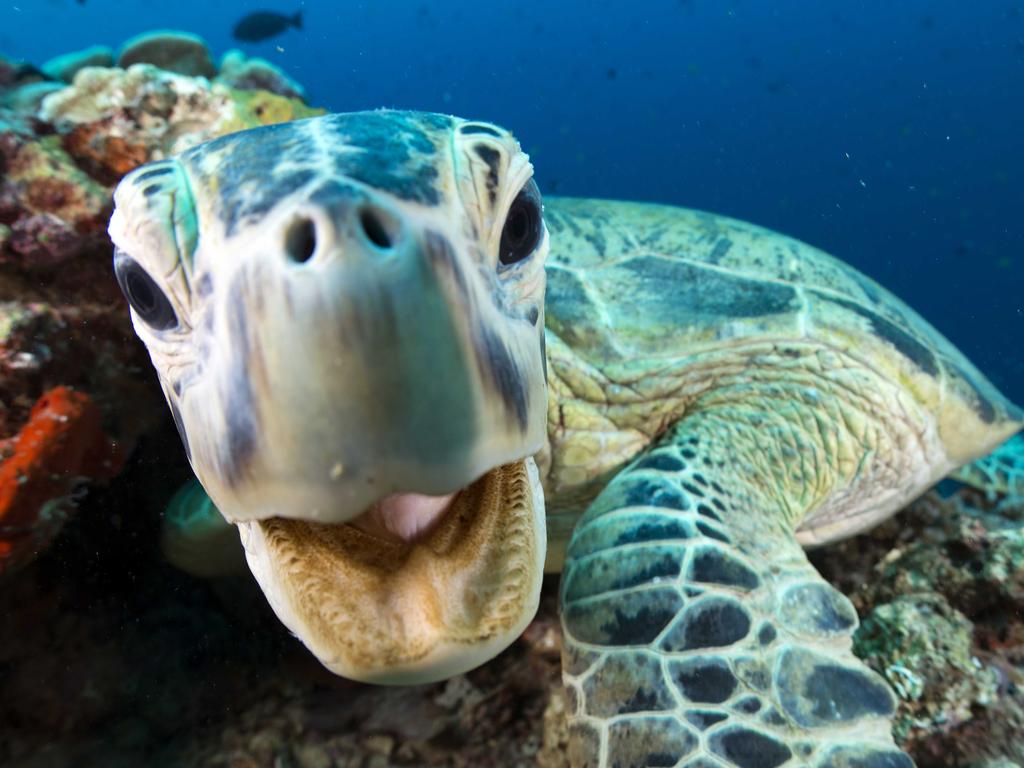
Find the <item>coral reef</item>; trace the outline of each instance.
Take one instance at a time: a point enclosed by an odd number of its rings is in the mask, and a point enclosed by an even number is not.
[[[36,768],[78,765],[176,767],[181,766],[294,767],[436,765],[564,768],[563,726],[555,582],[547,584],[541,614],[520,641],[491,664],[448,682],[412,688],[373,687],[350,682],[327,673],[275,619],[251,577],[213,582],[191,578],[166,563],[157,552],[159,511],[186,470],[171,424],[168,429],[146,441],[116,485],[90,493],[56,545],[0,592],[0,615],[14,615],[17,621],[0,623],[0,723],[0,764]]]
[[[560,686],[556,580],[546,583],[540,612],[519,642],[486,666],[442,684],[400,689],[364,687],[327,674],[274,618],[251,578],[212,568],[209,581],[192,578],[170,566],[160,549],[193,562],[202,557],[186,534],[175,534],[174,504],[161,542],[161,514],[190,472],[111,273],[106,228],[112,185],[130,169],[225,132],[316,114],[302,102],[303,90],[270,64],[229,52],[216,73],[204,44],[160,34],[125,46],[115,67],[110,50],[88,50],[47,62],[41,69],[0,59],[0,576],[0,763],[36,768],[70,765],[328,766],[481,765],[564,767],[566,701]],[[1024,765],[1024,503],[961,489],[945,498],[933,492],[878,529],[812,555],[823,574],[853,599],[864,620],[856,638],[856,651],[889,680],[901,699],[897,736],[923,768],[1018,768]]]
[[[430,765],[566,768],[565,698],[560,685],[560,636],[556,608],[557,578],[546,582],[538,616],[513,647],[480,669],[440,684],[401,688],[364,686],[331,676],[279,625],[250,577],[193,579],[169,565],[159,553],[160,512],[189,472],[171,424],[163,424],[160,432],[144,439],[125,473],[106,489],[92,490],[56,545],[0,592],[0,614],[16,619],[0,624],[0,719],[13,727],[0,730],[0,763],[36,768],[69,765],[137,766],[291,766],[298,768]],[[922,768],[1019,768],[1021,629],[1020,603],[999,604],[1002,595],[1019,590],[1020,573],[1009,579],[978,566],[994,541],[1010,541],[1016,507],[962,491],[949,500],[930,494],[878,531],[817,552],[815,557],[867,612],[857,650],[893,681],[902,698],[902,740]],[[945,564],[910,594],[900,593],[900,560],[911,554]],[[970,593],[950,594],[965,585],[1000,592],[973,608]],[[953,576],[950,588],[935,582]]]
[[[998,698],[999,676],[995,670],[982,664],[974,654],[972,643],[973,624],[941,596],[931,591],[896,598],[876,606],[863,623],[857,635],[857,653],[884,675],[903,702],[901,715],[896,725],[896,736],[902,741],[913,731],[927,730],[932,724],[954,727],[971,719],[973,706],[990,707]]]
[[[118,67],[127,68],[140,63],[152,64],[166,71],[188,76],[194,76],[210,78],[217,73],[205,42],[198,36],[190,33],[170,30],[158,30],[141,34],[125,42],[117,58]]]
[[[103,433],[99,410],[85,394],[62,387],[55,387],[43,395],[31,410],[28,420],[18,436],[0,445],[0,456],[7,456],[0,466],[0,576],[28,560],[58,533],[65,517],[70,494],[80,478],[109,479],[120,470],[124,457],[119,446]]]
[[[0,55],[0,91],[5,94],[18,87],[36,82],[44,81],[48,78],[42,71],[33,65],[23,62],[14,62]]]
[[[220,83],[170,73],[145,62],[125,69],[86,68],[77,75],[72,85],[45,98],[38,116],[53,127],[61,137],[63,148],[95,177],[111,185],[133,168],[144,162],[169,156],[210,138],[258,125],[295,119],[321,113],[291,99],[267,92],[237,90]]]
[[[249,90],[262,90],[295,99],[306,101],[305,89],[272,63],[260,58],[246,58],[243,52],[233,48],[225,54],[221,61],[219,77],[220,81],[236,89]]]
[[[945,498],[933,491],[902,514],[869,533],[814,555],[817,566],[852,598],[863,620],[855,639],[855,652],[889,680],[901,702],[893,732],[922,766],[981,766],[988,763],[1024,766],[1024,638],[1024,498],[990,500],[974,490],[962,489]]]
[[[18,547],[17,558],[0,548],[0,571],[10,571],[51,540],[71,505],[66,502],[73,482],[46,480],[56,470],[28,454],[19,436],[31,429],[33,408],[46,394],[70,387],[98,413],[104,434],[117,441],[123,454],[129,452],[139,436],[164,419],[159,392],[150,381],[144,351],[131,332],[127,310],[110,269],[111,247],[106,231],[113,184],[139,164],[168,155],[215,136],[250,127],[318,114],[299,100],[262,90],[243,90],[215,78],[185,76],[159,69],[152,62],[180,58],[200,45],[207,62],[211,59],[203,41],[159,34],[134,40],[121,52],[121,62],[140,61],[128,67],[96,66],[113,62],[109,49],[95,48],[59,57],[37,68],[0,59],[0,443],[14,454],[0,453],[0,478],[18,472],[34,490],[32,495],[18,494],[17,514],[0,506],[2,525],[18,527],[19,541],[35,543]],[[58,455],[50,457],[70,476],[98,480],[110,477],[107,468],[75,466],[69,455],[65,466]],[[38,439],[55,441],[49,448],[33,444],[32,451],[70,451],[70,443],[44,430]],[[38,530],[28,535],[35,519]]]
[[[78,51],[70,52],[53,58],[43,64],[41,70],[46,76],[55,81],[71,82],[79,70],[89,66],[102,67],[114,67],[115,60],[113,50],[107,46],[97,45]]]

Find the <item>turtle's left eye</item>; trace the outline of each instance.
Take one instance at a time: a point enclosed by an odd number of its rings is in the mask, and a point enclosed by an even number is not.
[[[133,309],[145,323],[156,330],[167,330],[176,326],[178,322],[175,312],[169,300],[148,272],[132,258],[120,252],[116,252],[114,259],[115,274],[119,285],[125,297]]]
[[[502,266],[510,266],[526,258],[535,250],[541,239],[543,228],[540,194],[535,182],[531,180],[520,191],[510,207],[502,232],[499,250],[499,261]]]

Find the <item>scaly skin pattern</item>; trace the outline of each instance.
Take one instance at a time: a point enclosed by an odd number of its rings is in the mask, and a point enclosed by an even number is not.
[[[380,111],[326,116],[224,136],[127,175],[117,189],[111,227],[118,264],[137,264],[159,279],[159,288],[173,307],[175,324],[154,330],[136,315],[134,326],[149,350],[193,468],[224,514],[234,521],[319,509],[316,519],[331,523],[340,503],[362,509],[384,493],[407,486],[438,494],[469,482],[486,470],[535,451],[544,439],[546,409],[542,351],[545,246],[514,270],[499,271],[495,265],[503,213],[532,174],[528,161],[508,133],[435,114]],[[363,229],[368,216],[373,219],[378,244]]]
[[[857,661],[849,649],[858,618],[849,600],[822,580],[805,557],[793,534],[801,513],[820,492],[856,481],[839,457],[844,452],[878,453],[880,462],[901,462],[889,446],[839,431],[831,444],[821,441],[812,407],[791,396],[790,388],[770,379],[745,383],[739,380],[703,399],[646,454],[617,475],[592,504],[574,531],[562,584],[566,679],[573,701],[571,762],[575,766],[732,766],[764,768],[786,765],[893,767],[912,765],[894,746],[888,727],[895,701],[885,682]]]
[[[132,307],[134,328],[146,343],[192,467],[221,514],[238,525],[248,565],[278,617],[332,672],[374,682],[413,683],[448,677],[487,661],[516,639],[537,610],[545,549],[541,482],[532,458],[547,434],[543,307],[548,242],[531,165],[512,135],[498,127],[431,113],[382,110],[322,117],[227,135],[131,172],[117,187],[111,225],[115,274]],[[192,537],[169,529],[165,542],[179,563],[193,569],[207,534]],[[395,527],[368,524],[391,514]]]
[[[894,768],[912,765],[889,735],[894,699],[885,682],[857,660],[850,651],[858,616],[847,599],[823,581],[806,559],[801,546],[850,536],[894,512],[960,464],[987,452],[1020,428],[1020,415],[959,352],[898,299],[842,263],[806,245],[741,222],[662,206],[555,199],[545,210],[553,242],[548,267],[549,442],[540,462],[547,472],[550,533],[549,569],[565,564],[562,586],[565,679],[570,693],[570,762],[574,767],[657,766],[765,768],[800,765]],[[574,528],[567,554],[557,540]]]
[[[548,569],[562,568],[566,682],[572,697],[570,759],[575,767],[682,766],[686,768],[904,768],[910,764],[888,734],[895,701],[885,684],[850,655],[856,612],[806,561],[801,547],[834,541],[876,524],[953,470],[986,454],[1022,427],[1024,415],[913,310],[854,269],[805,244],[744,222],[668,206],[552,198],[544,206],[547,234],[520,268],[502,273],[494,265],[509,203],[530,177],[529,163],[507,131],[439,115],[381,112],[333,116],[223,138],[132,174],[120,185],[112,226],[122,277],[134,258],[157,277],[175,310],[177,326],[157,331],[141,327],[196,471],[229,519],[292,517],[340,525],[379,496],[367,483],[388,481],[387,491],[449,492],[501,463],[535,453],[551,527]],[[266,557],[251,546],[249,564],[285,622],[333,607],[331,583],[298,610],[278,582],[292,566],[318,580],[328,570],[310,556],[314,545],[291,538],[301,546]],[[966,471],[974,482],[1006,488],[1019,479],[1021,462],[1008,450]],[[317,552],[333,561],[341,544],[333,529],[317,540]],[[372,650],[371,633],[346,630],[347,639]],[[328,513],[343,490],[350,495],[345,515]],[[466,562],[477,561],[492,537],[466,552]],[[318,245],[305,255],[303,231],[315,231]],[[470,572],[462,561],[447,570],[453,581]],[[335,646],[342,612],[324,634]],[[449,607],[461,598],[441,589]],[[359,223],[373,210],[376,227]]]
[[[913,429],[929,431],[928,439],[892,446],[892,453],[911,452],[903,457],[909,477],[902,477],[877,463],[875,477],[860,472],[858,485],[807,506],[798,539],[807,546],[825,543],[862,531],[892,513],[951,470],[984,454],[1018,429],[1022,412],[1006,400],[966,358],[913,310],[872,280],[816,248],[754,225],[703,212],[650,204],[548,197],[544,208],[552,244],[547,266],[548,443],[537,460],[544,474],[549,528],[548,571],[560,570],[565,544],[577,518],[612,477],[686,413],[694,399],[732,375],[758,376],[768,359],[785,358],[778,377],[807,384],[799,390],[825,439],[844,424],[857,435],[871,429],[882,443],[888,442],[887,425],[864,415],[889,410],[870,381],[888,381],[898,402],[913,401],[931,415]],[[831,381],[864,406],[856,410],[818,392],[808,370],[832,368]],[[861,463],[858,453],[840,454],[838,461]],[[858,372],[872,370],[875,380]]]

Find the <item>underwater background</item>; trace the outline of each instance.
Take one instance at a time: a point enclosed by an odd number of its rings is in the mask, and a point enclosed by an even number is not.
[[[232,46],[275,63],[307,89],[309,103],[335,112],[387,107],[440,111],[497,122],[513,130],[533,158],[542,192],[675,203],[742,218],[805,240],[856,266],[893,291],[935,324],[1013,400],[1024,403],[1024,4],[1012,0],[904,0],[894,3],[802,0],[646,0],[642,2],[542,2],[538,0],[329,2],[234,2],[225,0],[4,0],[0,12],[0,52],[35,62],[97,43],[116,47],[130,36],[162,26],[201,34],[217,58]],[[255,9],[303,14],[303,29],[289,28],[259,43],[232,39],[235,23]]]
[[[212,135],[317,113],[386,107],[443,111],[512,128],[532,158],[543,193],[672,203],[733,216],[806,240],[874,277],[935,325],[1011,399],[1024,405],[1024,1],[863,2],[655,0],[640,2],[330,2],[326,0],[0,0],[0,767],[37,768],[56,766],[205,766],[307,768],[431,765],[565,768],[567,739],[556,578],[545,582],[539,615],[508,651],[474,671],[437,684],[405,688],[367,687],[329,674],[276,619],[249,573],[219,572],[197,579],[169,563],[166,531],[190,524],[178,489],[194,475],[110,268],[110,191],[128,169]],[[900,701],[893,736],[921,768],[1024,768],[1024,497],[989,495],[950,482],[872,531],[811,553],[813,565],[852,601],[862,619],[853,650],[892,686]],[[147,66],[125,69],[126,40],[159,28],[196,33],[211,81]],[[99,44],[106,63],[80,78],[40,73],[49,59]],[[138,61],[174,45],[174,36],[160,36]],[[256,11],[278,11],[278,20],[252,21]]]

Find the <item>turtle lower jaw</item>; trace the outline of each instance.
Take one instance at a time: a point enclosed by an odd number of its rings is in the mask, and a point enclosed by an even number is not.
[[[530,457],[494,468],[454,495],[430,498],[406,494],[390,498],[349,523],[329,524],[280,518],[238,523],[249,566],[278,617],[332,672],[352,679],[375,683],[402,684],[430,682],[465,672],[492,658],[516,639],[537,611],[546,550],[543,493],[536,465]]]

